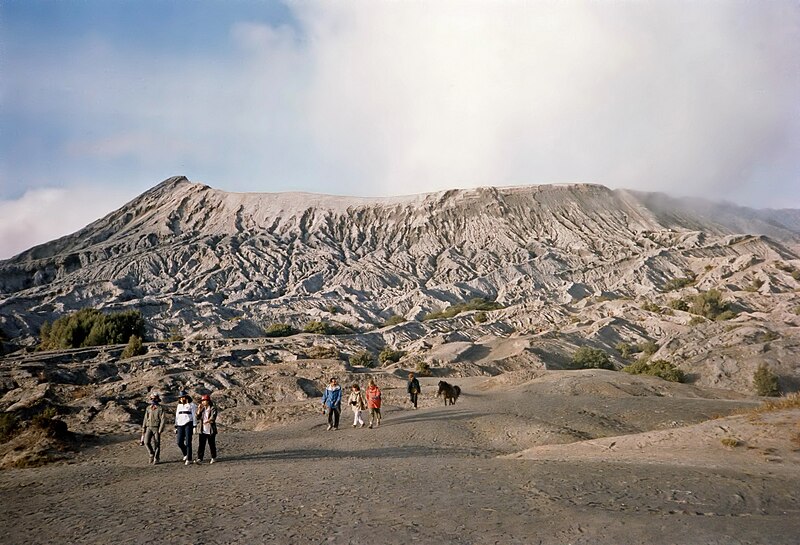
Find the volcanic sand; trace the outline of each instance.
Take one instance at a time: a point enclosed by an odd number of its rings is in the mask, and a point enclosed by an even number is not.
[[[402,391],[387,392],[381,427],[352,429],[352,412],[344,407],[339,431],[327,431],[323,415],[256,432],[227,431],[221,424],[219,463],[184,466],[171,432],[163,436],[162,463],[151,467],[136,435],[99,437],[73,460],[30,469],[11,469],[0,472],[2,543],[171,543],[175,544],[262,543],[406,544],[411,543],[496,544],[787,544],[800,542],[800,410],[723,417],[754,406],[754,402],[729,393],[605,371],[553,372],[519,384],[514,376],[453,379],[465,392],[455,405],[446,407],[434,396],[436,379],[423,379],[422,406],[416,411],[402,401]]]

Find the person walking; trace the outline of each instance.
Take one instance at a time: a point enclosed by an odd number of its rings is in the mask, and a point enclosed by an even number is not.
[[[370,410],[370,415],[369,428],[377,427],[380,425],[381,417],[380,406],[381,408],[381,392],[372,378],[370,379],[366,391],[366,397],[367,405]]]
[[[210,464],[216,463],[217,455],[216,442],[215,440],[217,432],[216,419],[219,412],[207,393],[201,396],[201,403],[197,410],[196,419],[198,423],[199,437],[199,443],[196,463],[202,463],[204,458],[206,443],[208,443],[211,455]]]
[[[166,419],[164,410],[160,403],[160,396],[154,392],[149,395],[150,403],[145,411],[142,426],[142,433],[140,443],[147,446],[150,455],[149,464],[158,464],[160,461],[160,438],[165,426]]]
[[[359,384],[353,384],[351,388],[351,392],[348,399],[348,402],[354,413],[353,428],[359,426],[363,428],[364,422],[361,416],[361,411],[366,409],[366,400],[358,385]]]
[[[413,404],[414,409],[417,409],[418,396],[421,391],[420,384],[418,380],[415,376],[413,372],[410,372],[408,376],[409,380],[407,386],[407,391],[409,395],[411,403]]]
[[[341,407],[342,393],[341,387],[337,384],[337,379],[334,377],[330,379],[330,383],[323,394],[323,410],[328,412],[328,425],[327,430],[338,430]]]
[[[177,443],[183,455],[183,460],[187,466],[192,463],[192,436],[193,430],[197,425],[196,415],[197,411],[197,405],[192,402],[191,398],[185,390],[179,392],[179,402],[176,408],[175,417],[175,428],[177,436]]]

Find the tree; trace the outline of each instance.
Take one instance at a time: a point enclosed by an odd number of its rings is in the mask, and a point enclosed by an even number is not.
[[[44,350],[53,349],[61,349],[124,343],[128,342],[131,335],[144,336],[144,319],[139,311],[133,310],[107,314],[92,308],[86,308],[57,319],[52,324],[44,323],[40,331],[41,341],[40,348]]]

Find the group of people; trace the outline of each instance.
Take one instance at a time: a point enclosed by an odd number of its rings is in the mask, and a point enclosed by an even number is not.
[[[353,412],[353,428],[359,427],[363,428],[365,423],[362,417],[362,411],[369,410],[369,429],[379,427],[381,420],[381,391],[371,378],[366,389],[363,393],[358,384],[352,384],[350,393],[347,401]],[[338,430],[343,396],[343,391],[336,378],[332,377],[323,394],[322,402],[323,406],[323,413],[327,415],[328,424],[327,430]],[[410,372],[407,387],[410,401],[415,409],[417,408],[418,396],[421,391],[419,380]]]
[[[183,390],[179,394],[179,398],[174,417],[177,444],[181,451],[185,465],[203,462],[207,444],[211,455],[210,463],[215,463],[217,459],[216,436],[218,411],[208,394],[202,395],[200,405],[195,404],[187,392]],[[155,392],[150,394],[149,401],[143,420],[140,441],[140,445],[146,445],[150,456],[149,460],[152,465],[160,463],[161,443],[161,435],[166,425],[166,413],[161,403],[160,396]],[[347,401],[353,412],[353,428],[365,426],[362,411],[369,410],[369,428],[378,428],[381,422],[381,391],[371,378],[366,389],[363,393],[358,384],[353,384]],[[338,430],[343,396],[342,389],[334,376],[322,395],[323,413],[327,414],[328,425],[326,430]],[[415,410],[421,390],[419,382],[413,373],[409,373],[407,388],[409,399]],[[199,442],[196,459],[193,458],[192,441],[194,432],[199,433]]]
[[[202,395],[200,405],[195,404],[186,391],[181,391],[175,413],[175,431],[178,446],[182,453],[185,465],[203,462],[207,444],[211,455],[210,463],[215,463],[217,459],[216,437],[217,433],[217,427],[216,423],[218,411],[208,394]],[[149,452],[151,464],[158,464],[160,460],[161,445],[160,436],[166,425],[166,413],[161,404],[160,396],[156,392],[150,394],[149,403],[144,416],[140,444],[146,445]],[[195,431],[199,433],[199,442],[197,454],[197,459],[193,459],[192,439]]]

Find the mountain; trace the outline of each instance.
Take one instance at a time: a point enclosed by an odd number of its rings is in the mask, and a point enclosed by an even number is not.
[[[474,353],[474,343],[512,336],[523,338],[513,353],[552,366],[564,365],[577,345],[588,344],[613,352],[618,343],[654,341],[662,347],[659,355],[720,376],[701,375],[709,384],[734,383],[740,389],[749,388],[749,377],[726,378],[725,359],[763,350],[756,360],[786,367],[788,385],[800,380],[782,359],[796,350],[800,237],[792,211],[758,211],[583,184],[466,189],[392,198],[353,198],[300,193],[254,194],[228,193],[178,177],[168,179],[116,211],[73,234],[33,248],[0,263],[0,332],[15,345],[32,344],[41,325],[87,305],[108,310],[141,309],[152,341],[180,334],[187,339],[261,337],[270,323],[290,323],[299,328],[311,320],[333,321],[350,328],[368,347],[395,346],[419,350],[434,359],[433,345],[461,342]],[[692,314],[670,308],[671,301],[690,298],[711,288],[719,290],[738,315],[735,329],[713,321],[691,325]],[[477,298],[498,303],[481,321],[473,311],[438,320],[421,320],[428,315]],[[382,327],[395,314],[409,321],[393,327]],[[725,357],[731,343],[747,348]],[[756,339],[771,338],[767,351]]]

